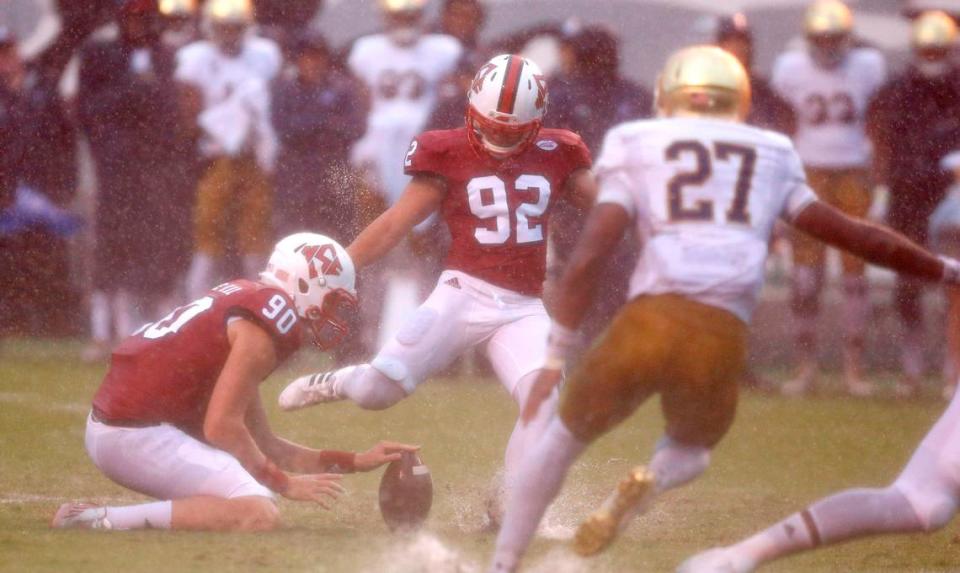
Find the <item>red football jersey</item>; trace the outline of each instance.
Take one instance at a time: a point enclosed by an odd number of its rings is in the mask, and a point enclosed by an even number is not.
[[[590,153],[578,135],[566,130],[542,129],[533,144],[519,155],[499,161],[475,149],[469,141],[465,127],[452,130],[424,132],[413,141],[405,159],[405,171],[408,175],[429,174],[443,178],[448,188],[440,212],[449,229],[452,240],[445,267],[461,271],[501,287],[528,295],[540,295],[545,277],[547,225],[550,211],[566,190],[567,179],[574,171],[591,167]]]
[[[299,320],[291,299],[279,289],[247,280],[236,280],[218,286],[196,301],[176,309],[159,321],[146,325],[123,341],[113,353],[109,370],[94,398],[93,404],[107,421],[149,424],[169,423],[202,440],[204,417],[213,388],[230,351],[226,325],[232,316],[255,321],[274,338],[278,364],[299,348],[302,339]]]

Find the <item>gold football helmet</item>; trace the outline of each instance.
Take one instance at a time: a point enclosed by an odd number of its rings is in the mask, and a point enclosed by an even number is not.
[[[956,21],[943,11],[927,11],[920,15],[914,22],[912,27],[911,40],[912,47],[916,50],[948,50],[955,46],[958,33]]]
[[[208,0],[204,6],[204,14],[211,23],[224,24],[248,24],[252,23],[254,14],[251,0]]]
[[[190,16],[196,13],[197,9],[197,0],[159,0],[158,9],[161,15],[169,17],[186,16]]]
[[[817,0],[807,10],[804,22],[804,31],[807,36],[837,36],[849,34],[853,28],[853,15],[849,8],[839,0]]]
[[[659,115],[666,117],[681,116],[703,116],[739,120],[743,120],[749,112],[751,99],[751,89],[748,74],[737,58],[716,46],[699,45],[682,49],[669,57],[658,79],[656,90],[656,105]]]
[[[382,10],[387,13],[410,12],[418,12],[423,10],[427,4],[427,0],[379,0],[379,4]]]

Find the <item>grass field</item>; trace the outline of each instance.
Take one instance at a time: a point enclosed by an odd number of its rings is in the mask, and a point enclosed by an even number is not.
[[[193,534],[158,531],[126,532],[50,531],[47,524],[58,504],[67,499],[130,503],[144,499],[104,479],[89,461],[81,445],[86,411],[104,368],[80,364],[75,343],[13,341],[0,349],[0,571],[164,571],[455,572],[483,572],[494,535],[480,532],[484,498],[516,414],[502,389],[488,381],[464,379],[429,383],[407,401],[383,413],[364,412],[345,402],[292,414],[270,413],[277,433],[311,445],[360,449],[383,437],[422,444],[424,459],[432,470],[435,489],[434,509],[425,531],[413,538],[389,535],[376,510],[377,473],[345,478],[349,492],[332,513],[285,501],[280,502],[288,528],[271,534]],[[714,453],[714,465],[700,481],[667,497],[630,528],[613,550],[587,563],[566,552],[564,539],[633,463],[647,459],[661,426],[656,404],[647,405],[630,422],[596,444],[578,464],[527,563],[529,572],[669,572],[686,556],[702,548],[735,539],[841,487],[884,484],[893,478],[944,405],[934,400],[899,405],[883,400],[857,401],[836,396],[794,401],[746,394],[732,432]],[[857,542],[782,562],[769,571],[960,571],[960,549],[950,528],[934,535],[893,537]],[[271,405],[286,379],[306,366],[302,358],[297,366],[274,375],[263,387],[266,402]]]

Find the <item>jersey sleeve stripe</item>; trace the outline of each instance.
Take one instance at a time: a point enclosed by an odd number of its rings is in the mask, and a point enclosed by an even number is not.
[[[505,79],[498,102],[497,111],[506,114],[512,114],[519,89],[519,85],[524,65],[524,59],[518,56],[512,55],[508,64]]]

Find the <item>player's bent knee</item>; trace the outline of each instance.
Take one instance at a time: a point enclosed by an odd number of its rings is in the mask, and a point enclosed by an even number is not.
[[[899,481],[891,487],[905,498],[913,509],[919,521],[921,531],[930,532],[941,529],[951,521],[958,508],[956,496],[951,492],[936,484],[928,484],[924,487],[916,488]]]
[[[278,529],[282,523],[279,511],[273,500],[265,497],[252,496],[243,498],[236,498],[231,500],[232,510],[231,529],[236,531],[257,532],[268,531]]]
[[[392,406],[401,400],[407,395],[402,386],[374,368],[370,368],[363,375],[362,379],[357,381],[351,393],[352,400],[364,409],[373,410],[382,410]]]

